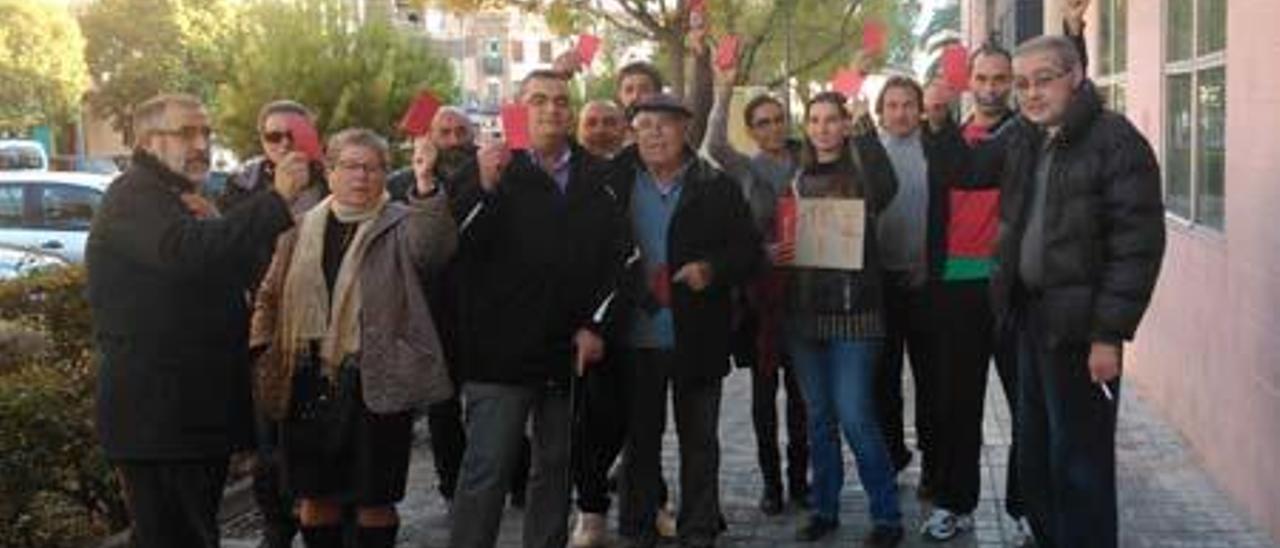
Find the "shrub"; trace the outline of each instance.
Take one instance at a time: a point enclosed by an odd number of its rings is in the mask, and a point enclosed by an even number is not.
[[[0,321],[5,322],[0,341],[21,341],[23,352],[8,358],[7,369],[0,369],[0,547],[63,546],[125,528],[127,515],[116,478],[100,451],[93,428],[94,366],[91,348],[89,307],[84,297],[85,273],[81,267],[66,267],[0,283]],[[34,336],[46,342],[31,344]]]

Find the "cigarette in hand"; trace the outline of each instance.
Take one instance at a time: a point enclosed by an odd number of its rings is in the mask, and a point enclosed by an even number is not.
[[[1114,401],[1114,396],[1105,382],[1099,382],[1098,385],[1108,401]]]

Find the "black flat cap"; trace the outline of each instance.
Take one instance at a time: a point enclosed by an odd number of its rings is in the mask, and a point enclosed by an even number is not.
[[[656,93],[648,96],[636,102],[628,111],[628,118],[633,119],[639,114],[643,112],[666,112],[680,115],[687,118],[691,118],[694,114],[675,97],[666,93]]]

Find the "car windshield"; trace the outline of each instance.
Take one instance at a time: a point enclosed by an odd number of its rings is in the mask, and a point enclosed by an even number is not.
[[[39,150],[35,147],[22,145],[0,145],[0,170],[21,170],[44,169],[43,158]]]

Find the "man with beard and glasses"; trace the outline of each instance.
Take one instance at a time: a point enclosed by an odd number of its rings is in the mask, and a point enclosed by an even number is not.
[[[199,99],[188,95],[160,95],[134,108],[135,147],[130,168],[110,185],[91,228],[87,245],[88,295],[99,362],[95,420],[105,456],[118,470],[133,523],[133,546],[140,548],[219,547],[217,516],[231,453],[251,446],[253,435],[248,339],[248,292],[257,278],[257,258],[271,253],[277,235],[293,225],[289,206],[309,180],[295,170],[277,170],[269,191],[257,192],[219,218],[196,195],[209,170],[210,119]]]
[[[577,137],[580,143],[588,152],[609,160],[623,149],[629,127],[623,112],[614,102],[606,100],[595,100],[587,103],[581,110],[577,132]]]

